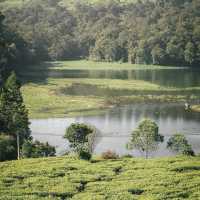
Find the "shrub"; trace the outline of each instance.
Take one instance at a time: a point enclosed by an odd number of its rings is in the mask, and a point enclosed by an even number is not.
[[[126,154],[121,157],[123,158],[132,158],[134,157],[130,154]]]
[[[114,152],[110,150],[107,151],[102,153],[102,158],[105,159],[118,159],[119,157],[119,155],[118,155]]]
[[[92,156],[92,155],[88,149],[81,149],[78,153],[79,158],[85,160],[90,160]]]
[[[122,167],[120,166],[116,167],[113,169],[113,173],[114,171],[116,175],[120,174],[122,171]]]
[[[25,158],[31,158],[46,157],[55,156],[56,150],[55,151],[55,147],[52,146],[47,143],[42,143],[38,141],[33,142],[32,140],[28,140],[26,141],[25,141],[22,147],[22,156]]]
[[[173,135],[168,141],[167,144],[167,148],[176,153],[186,155],[194,156],[194,151],[193,151],[191,146],[188,142],[185,136],[181,134],[177,134]]]
[[[128,192],[134,195],[141,195],[144,191],[145,190],[139,189],[128,189]]]

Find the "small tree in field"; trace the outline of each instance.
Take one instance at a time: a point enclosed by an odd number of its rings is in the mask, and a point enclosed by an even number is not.
[[[167,148],[176,153],[185,155],[189,155],[194,156],[194,151],[193,151],[191,146],[188,142],[185,136],[181,134],[177,134],[173,135],[168,141],[167,144]]]
[[[158,133],[159,128],[158,128],[157,124],[149,119],[144,119],[139,125],[137,129],[133,131],[130,143],[127,144],[128,149],[136,149],[143,153],[145,153],[145,157],[148,158],[150,153],[150,152],[154,151],[158,148],[158,144],[161,142],[163,142],[164,137]]]
[[[77,124],[73,124],[67,128],[64,138],[66,138],[70,143],[70,148],[72,148],[74,152],[78,153],[81,158],[85,157],[87,159],[92,156],[89,156],[92,152],[93,143],[94,129],[84,124],[83,124],[75,123]],[[86,155],[87,153],[87,157]]]

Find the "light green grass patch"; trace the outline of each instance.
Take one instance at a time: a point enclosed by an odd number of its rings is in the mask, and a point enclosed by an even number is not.
[[[111,69],[109,70],[135,69],[176,69],[181,67],[179,67],[166,66],[150,65],[143,65],[127,63],[113,62],[99,62],[84,60],[77,60],[73,61],[66,61],[48,62],[42,64],[45,65],[50,66],[54,69],[64,70],[67,69],[85,69],[104,70]],[[186,67],[182,67],[183,68],[188,68]]]
[[[191,107],[192,111],[196,112],[200,112],[200,105],[194,105]]]

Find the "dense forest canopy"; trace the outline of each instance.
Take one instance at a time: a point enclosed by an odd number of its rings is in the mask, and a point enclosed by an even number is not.
[[[19,66],[26,64],[31,63],[32,57],[33,57],[29,51],[28,43],[23,39],[23,37],[18,34],[14,31],[9,28],[4,22],[5,20],[5,16],[0,13],[0,88],[2,87],[3,83],[9,75],[11,71],[15,69]]]
[[[150,1],[152,0],[102,1],[98,0],[94,1],[73,1],[49,0],[26,0],[22,1],[18,0],[18,4],[14,1],[16,5],[12,6],[5,0],[0,3],[3,13],[6,17],[5,22],[9,28],[22,38],[17,46],[24,45],[28,48],[24,57],[30,62],[48,60],[60,60],[85,58],[98,61],[115,61],[145,64],[176,65],[186,65],[197,66],[200,62],[200,0],[162,0]]]

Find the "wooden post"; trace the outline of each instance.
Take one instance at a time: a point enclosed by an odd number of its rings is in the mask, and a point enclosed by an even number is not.
[[[17,133],[17,157],[19,161],[20,157],[20,146],[19,141],[20,143],[19,138],[19,133]]]

